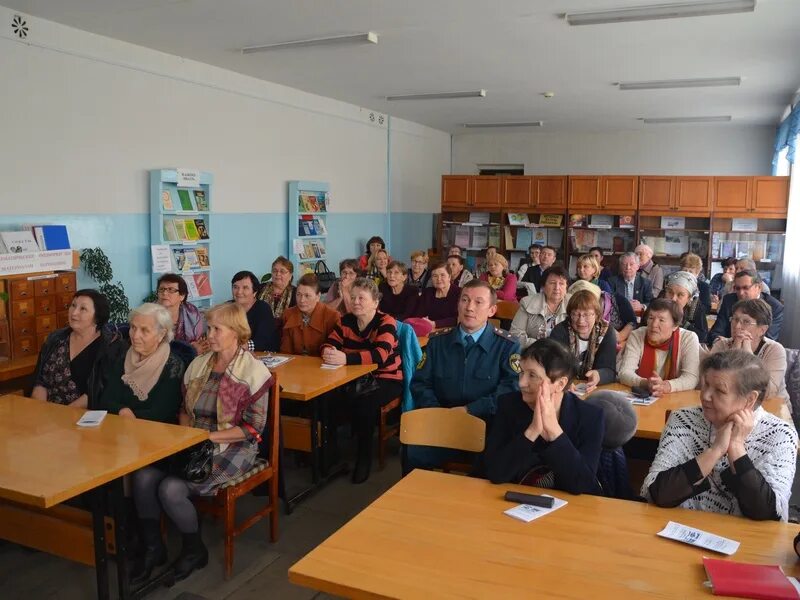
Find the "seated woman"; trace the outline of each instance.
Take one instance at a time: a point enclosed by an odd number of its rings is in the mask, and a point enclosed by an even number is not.
[[[245,312],[251,333],[248,342],[249,351],[277,351],[279,347],[279,332],[276,322],[269,304],[256,298],[256,292],[259,286],[258,278],[250,271],[241,271],[232,276],[232,288],[233,302],[240,306]]]
[[[450,275],[450,279],[453,284],[458,287],[461,288],[471,280],[475,278],[472,272],[465,268],[465,259],[460,255],[454,255],[447,256],[446,265]]]
[[[512,301],[516,302],[516,296],[517,278],[515,274],[509,272],[507,259],[502,254],[496,253],[487,261],[487,272],[481,275],[480,279],[488,282],[496,292],[498,300]]]
[[[94,289],[84,289],[75,292],[68,311],[68,326],[50,334],[42,346],[34,373],[34,385],[30,397],[59,404],[95,408],[98,399],[110,379],[109,367],[124,354],[126,347],[120,337],[105,328],[111,312],[106,297]]]
[[[186,282],[180,275],[169,273],[161,276],[157,283],[157,302],[169,311],[173,323],[174,339],[191,344],[199,355],[207,350],[207,342],[205,338],[206,328],[205,320],[199,309],[187,300],[189,291]]]
[[[713,301],[720,302],[723,296],[733,292],[733,284],[734,278],[737,268],[737,258],[730,257],[722,260],[721,264],[722,272],[714,275],[709,283],[710,287],[710,292]]]
[[[497,410],[486,444],[485,459],[487,476],[494,483],[517,483],[561,490],[574,494],[587,493],[600,494],[601,490],[596,476],[604,433],[604,414],[601,408],[582,401],[568,390],[574,375],[574,358],[568,349],[552,339],[540,339],[525,349],[520,358],[519,391],[498,397]]]
[[[371,373],[377,383],[376,388],[350,400],[353,417],[353,426],[357,439],[357,459],[352,478],[353,483],[362,483],[369,478],[372,458],[372,438],[380,407],[403,393],[403,375],[395,318],[378,311],[379,293],[374,281],[368,278],[359,278],[351,285],[352,312],[343,317],[340,325],[336,326],[329,336],[322,350],[322,358],[325,363],[334,365],[375,364],[378,368]]]
[[[129,321],[130,348],[110,368],[109,381],[98,401],[99,408],[121,416],[176,424],[181,400],[181,383],[185,367],[183,360],[171,351],[169,343],[173,338],[172,320],[166,308],[154,303],[146,303],[131,311]]]
[[[410,254],[411,266],[408,273],[407,285],[417,288],[419,292],[421,289],[430,286],[429,281],[430,275],[428,269],[428,254],[423,251],[415,251]]]
[[[652,396],[658,397],[667,393],[695,389],[698,383],[699,343],[696,333],[679,328],[683,313],[674,301],[663,298],[656,298],[650,305],[647,318],[647,325],[634,331],[629,338],[618,369],[619,383],[633,387],[647,388]]]
[[[265,284],[258,296],[259,299],[265,301],[269,306],[275,319],[280,320],[285,309],[295,305],[295,287],[292,283],[294,265],[286,258],[280,255],[272,264],[270,281]]]
[[[795,471],[797,448],[797,435],[792,425],[767,412],[762,407],[770,377],[755,355],[738,349],[709,354],[701,364],[701,406],[680,409],[672,412],[662,434],[656,455],[642,489],[642,495],[660,507],[676,507],[743,516],[757,520],[776,520],[787,521],[789,500]]]
[[[567,318],[566,306],[569,299],[567,292],[568,274],[561,266],[552,266],[544,271],[542,275],[542,292],[526,296],[520,302],[519,308],[512,321],[510,331],[511,335],[519,339],[520,344],[523,349],[529,346],[538,339],[547,338],[557,324],[563,321]]]
[[[189,496],[214,494],[219,486],[250,471],[258,454],[258,442],[267,420],[268,391],[274,381],[266,366],[244,349],[250,333],[244,310],[236,304],[226,303],[212,308],[206,313],[210,351],[198,357],[189,365],[183,378],[184,398],[179,417],[180,424],[206,430],[215,446],[211,476],[203,483],[192,483],[150,465],[133,474],[133,494],[138,514],[145,551],[143,560],[134,573],[138,580],[146,580],[155,566],[163,563],[168,555],[161,538],[160,521],[162,508],[182,534],[182,549],[174,568],[175,580],[181,580],[208,563],[208,553],[200,535],[197,512]]]
[[[423,289],[412,315],[407,321],[414,327],[417,333],[425,335],[433,329],[445,327],[451,327],[456,325],[458,313],[458,306],[460,295],[460,288],[451,282],[449,271],[443,262],[432,266],[431,275],[432,287]]]
[[[603,318],[597,295],[587,289],[573,293],[567,305],[568,318],[556,326],[549,337],[570,349],[576,361],[576,377],[586,380],[586,393],[592,392],[597,386],[614,382],[616,378],[616,333]]]
[[[336,280],[328,291],[323,302],[341,314],[347,314],[350,310],[350,287],[358,276],[359,272],[358,261],[355,259],[345,259],[339,262],[339,269],[340,277]]]
[[[380,249],[370,257],[367,270],[367,276],[373,279],[378,286],[379,286],[386,281],[388,264],[389,264],[389,253],[384,249]]]
[[[709,283],[705,280],[705,276],[703,270],[703,262],[701,257],[691,252],[688,252],[681,255],[680,262],[681,271],[685,271],[691,273],[696,278],[699,298],[700,302],[703,306],[703,311],[706,315],[710,313],[711,309],[711,296]]]
[[[380,305],[380,311],[390,315],[399,320],[403,320],[414,311],[419,297],[418,288],[413,287],[406,284],[407,268],[404,263],[397,261],[391,261],[388,266],[386,272],[386,281],[378,286],[381,294]]]
[[[601,291],[611,293],[612,289],[608,282],[600,278],[602,268],[595,258],[592,254],[586,254],[581,256],[577,259],[576,270],[576,276],[578,280],[587,281],[599,287]]]
[[[320,301],[319,284],[315,275],[311,273],[307,273],[300,278],[297,285],[296,293],[297,305],[284,311],[283,328],[279,352],[292,354],[320,356],[320,348],[330,333],[340,320],[340,313]]]
[[[761,298],[751,300],[740,300],[732,306],[731,338],[718,337],[711,349],[712,354],[732,349],[739,349],[759,357],[762,365],[769,376],[769,382],[766,393],[767,398],[778,397],[784,399],[791,413],[791,405],[785,382],[787,363],[785,349],[780,343],[767,338],[766,333],[772,323],[772,311],[770,305]]]
[[[705,307],[700,300],[696,279],[694,275],[686,271],[676,271],[668,276],[665,280],[665,287],[662,296],[676,303],[682,312],[680,327],[688,331],[694,332],[697,336],[700,344],[705,344],[708,333],[708,328]]]
[[[496,256],[498,255],[498,248],[495,246],[488,246],[485,251],[484,256],[484,260],[478,264],[475,270],[474,277],[485,281],[483,277],[488,271],[489,262]],[[506,263],[506,270],[508,270],[508,266]]]
[[[568,293],[573,294],[582,290],[588,290],[597,295],[601,308],[603,320],[608,322],[611,327],[616,331],[617,353],[623,349],[631,332],[638,326],[638,321],[634,310],[631,304],[623,295],[610,292],[602,292],[599,287],[585,280],[577,280],[568,289]]]
[[[361,273],[367,272],[370,258],[382,249],[386,249],[386,245],[383,239],[379,236],[373,236],[367,241],[365,249],[365,254],[359,257],[357,265],[358,269]]]

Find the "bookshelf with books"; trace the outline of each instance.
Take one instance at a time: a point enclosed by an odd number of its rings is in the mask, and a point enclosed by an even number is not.
[[[604,259],[604,266],[615,269],[618,258],[621,254],[631,251],[635,248],[637,240],[637,215],[633,212],[624,214],[588,213],[578,213],[572,212],[568,215],[566,235],[567,253],[568,261],[564,262],[570,274],[574,275],[578,257],[589,252],[592,247],[599,247],[603,249],[603,255],[609,258]]]
[[[317,261],[327,259],[328,215],[330,204],[329,184],[324,182],[302,181],[290,181],[289,186],[288,199],[289,227],[288,234],[289,246],[287,254],[295,268],[295,280],[307,272],[313,272]]]
[[[471,212],[443,212],[440,217],[439,224],[439,233],[437,241],[437,249],[439,256],[445,258],[450,247],[456,245],[464,250],[463,255],[468,269],[473,271],[482,269],[485,252],[488,246],[495,246],[502,250],[501,229],[501,212],[483,212],[473,211]]]
[[[663,216],[646,215],[642,214],[639,219],[639,239],[640,243],[646,244],[654,250],[654,261],[663,267],[665,274],[679,269],[680,257],[682,253],[691,252],[698,255],[703,260],[704,270],[708,276],[710,263],[711,220],[708,216],[683,216],[671,214]]]
[[[509,265],[512,270],[516,270],[521,260],[527,256],[529,246],[536,244],[543,246],[548,245],[554,247],[557,252],[557,260],[563,261],[565,254],[565,219],[565,214],[561,212],[503,212],[503,244],[502,248],[509,261]]]
[[[197,305],[210,307],[213,300],[213,291],[211,287],[211,272],[213,265],[211,246],[213,227],[211,207],[213,191],[213,177],[210,173],[198,172],[194,183],[185,183],[186,179],[180,179],[177,169],[150,170],[151,238],[151,245],[168,246],[172,272],[183,276],[189,291],[188,300]],[[152,289],[156,290],[156,284],[161,272],[152,274]]]
[[[713,217],[712,222],[713,230],[710,247],[711,276],[721,271],[721,261],[728,257],[753,259],[759,273],[772,290],[779,290],[782,286],[782,268],[787,222],[785,218],[759,218],[754,216],[737,218]]]

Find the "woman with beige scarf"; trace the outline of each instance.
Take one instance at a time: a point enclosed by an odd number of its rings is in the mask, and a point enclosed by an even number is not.
[[[237,303],[227,303],[213,307],[207,312],[209,352],[197,357],[188,367],[183,379],[184,401],[179,416],[179,424],[207,430],[214,449],[212,471],[207,480],[201,483],[193,483],[165,472],[156,466],[147,467],[136,472],[133,478],[133,491],[146,553],[133,574],[137,581],[148,579],[154,567],[164,563],[167,557],[160,531],[160,518],[163,509],[182,534],[183,546],[174,568],[176,580],[184,579],[196,569],[205,567],[208,560],[208,552],[202,541],[196,509],[189,497],[196,495],[211,495],[221,485],[249,471],[255,463],[259,442],[267,420],[268,392],[274,381],[267,367],[242,347],[249,339],[251,333],[244,310]]]

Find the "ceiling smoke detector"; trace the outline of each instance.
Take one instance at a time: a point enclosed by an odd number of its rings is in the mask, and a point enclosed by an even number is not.
[[[14,15],[12,19],[11,26],[13,33],[20,39],[26,39],[29,31],[27,23],[23,17],[19,15]]]

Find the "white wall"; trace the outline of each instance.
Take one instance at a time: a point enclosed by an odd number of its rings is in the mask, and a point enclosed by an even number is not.
[[[453,141],[453,173],[470,174],[478,172],[477,164],[524,164],[526,174],[609,174],[770,175],[775,126],[752,126],[716,125],[690,127],[652,126],[646,130],[609,133],[516,132],[465,134],[455,135]]]

